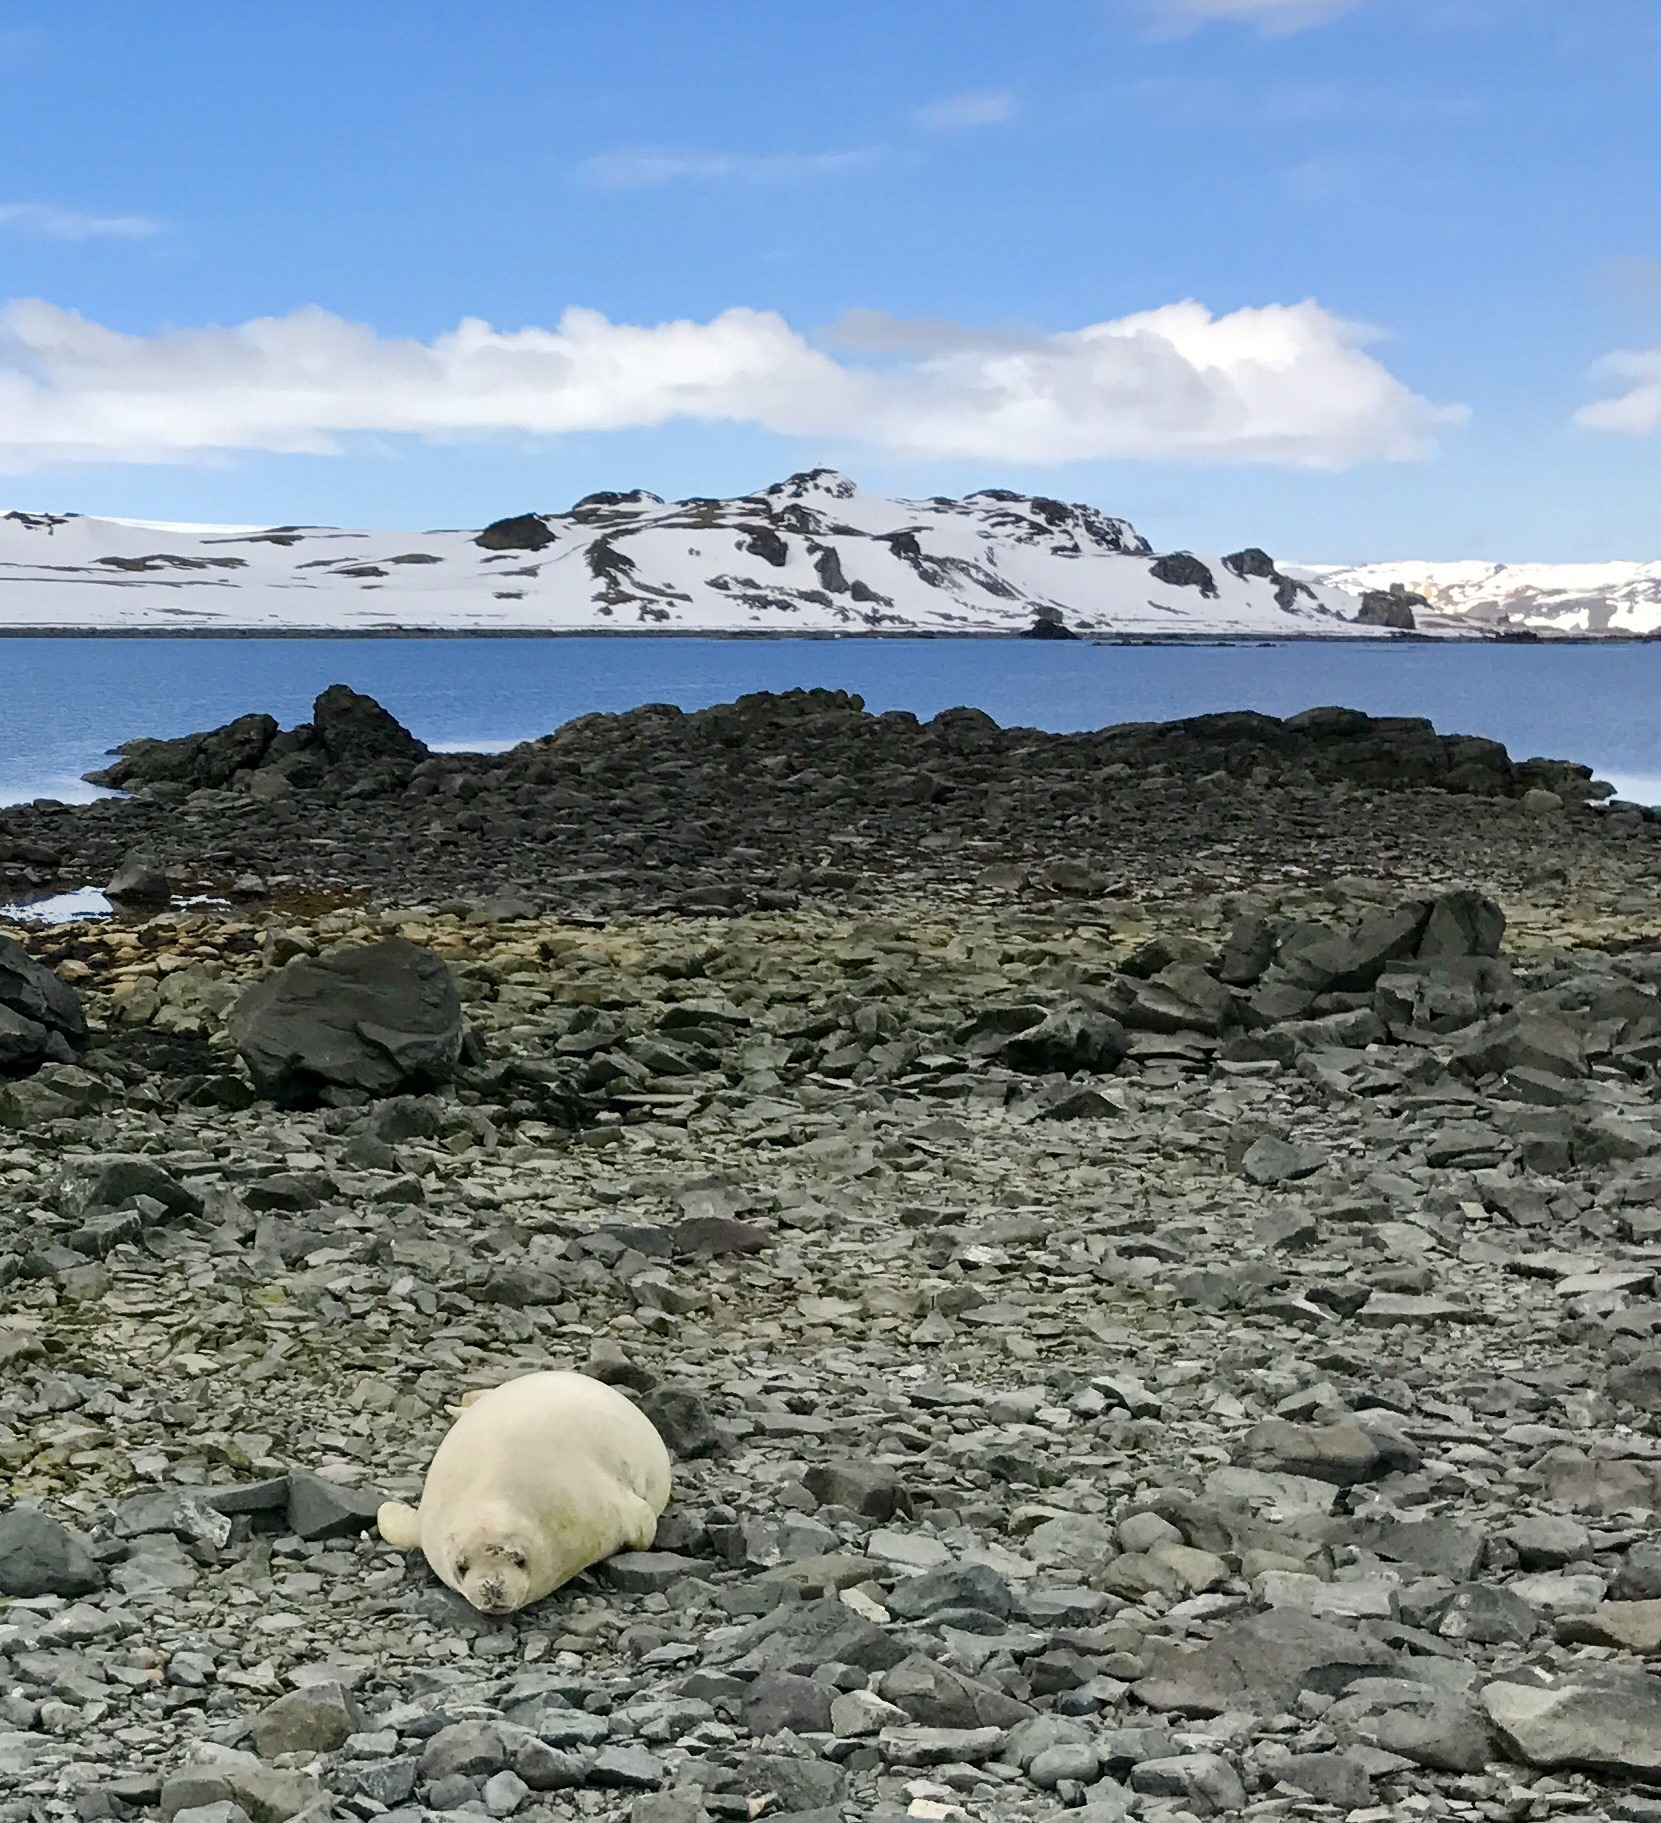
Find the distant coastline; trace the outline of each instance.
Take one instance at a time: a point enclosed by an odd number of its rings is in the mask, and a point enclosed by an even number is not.
[[[922,640],[938,643],[1044,643],[1123,647],[1167,646],[1184,647],[1295,645],[1376,646],[1501,644],[1555,646],[1597,646],[1661,643],[1661,632],[1633,633],[1622,631],[1595,634],[1531,629],[1506,630],[1475,626],[1468,629],[1389,633],[1361,642],[1353,636],[1315,632],[1154,634],[1081,632],[1073,641],[1033,641],[1026,633],[987,629],[952,631],[929,628],[838,630],[815,628],[765,630],[662,627],[393,626],[389,627],[120,627],[0,626],[0,639],[186,640],[410,640],[585,639],[662,641],[707,640],[766,643],[792,640],[841,643]]]

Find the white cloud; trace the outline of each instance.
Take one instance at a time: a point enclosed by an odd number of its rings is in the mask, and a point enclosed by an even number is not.
[[[586,186],[605,191],[652,189],[685,182],[779,184],[835,175],[870,162],[877,156],[876,148],[860,148],[818,153],[745,154],[700,150],[642,147],[595,155],[580,163],[577,176]]]
[[[1604,358],[1594,369],[1594,377],[1604,379],[1623,387],[1615,396],[1592,403],[1576,414],[1575,422],[1582,428],[1641,437],[1661,431],[1661,347],[1648,350],[1619,351]]]
[[[1029,464],[1119,458],[1271,463],[1327,468],[1425,455],[1439,426],[1462,421],[1462,408],[1437,408],[1410,391],[1366,350],[1372,334],[1308,302],[1214,315],[1190,301],[1067,332],[984,331],[865,312],[840,327],[844,359],[813,345],[775,313],[734,307],[707,322],[615,323],[594,310],[568,309],[554,327],[501,331],[473,318],[429,342],[386,337],[317,307],[231,326],[126,335],[42,301],[16,301],[0,312],[0,469],[21,470],[59,462],[180,462],[246,451],[337,453],[364,435],[401,434],[436,440],[519,434],[534,436],[656,425],[674,419],[739,422],[791,437],[871,446],[896,455]]]
[[[1180,36],[1209,23],[1232,22],[1249,24],[1270,35],[1285,35],[1324,23],[1363,4],[1365,0],[1148,0],[1157,27]]]
[[[944,98],[915,109],[911,117],[916,125],[930,132],[950,132],[1005,124],[1015,117],[1016,100],[1010,91],[968,91]]]
[[[101,216],[38,202],[0,202],[0,230],[8,230],[60,241],[82,241],[105,238],[132,240],[149,238],[161,232],[163,224],[151,218],[133,215]]]

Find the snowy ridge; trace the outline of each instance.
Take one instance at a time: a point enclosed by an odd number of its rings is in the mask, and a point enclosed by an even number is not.
[[[741,498],[664,501],[646,492],[592,494],[564,513],[502,519],[483,531],[375,532],[318,527],[198,527],[27,513],[0,514],[0,628],[169,631],[677,631],[719,633],[1023,633],[1045,619],[1087,635],[1378,636],[1380,628],[1354,625],[1357,597],[1326,581],[1293,579],[1257,549],[1215,558],[1156,554],[1129,524],[1086,506],[992,489],[955,499],[901,500],[864,492],[835,472],[815,469]]]
[[[1359,594],[1398,585],[1425,598],[1438,613],[1486,628],[1518,627],[1565,634],[1661,634],[1661,562],[1609,562],[1593,564],[1511,564],[1470,560],[1443,562],[1404,561],[1351,567],[1299,566],[1295,573]]]

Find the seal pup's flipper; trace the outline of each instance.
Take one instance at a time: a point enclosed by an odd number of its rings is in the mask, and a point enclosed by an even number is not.
[[[421,1524],[418,1509],[399,1502],[385,1502],[379,1508],[377,1514],[377,1528],[383,1540],[396,1549],[408,1551],[418,1548],[421,1542]]]
[[[625,1496],[628,1506],[627,1529],[623,1541],[631,1550],[648,1551],[654,1542],[660,1514],[644,1499],[632,1493]]]

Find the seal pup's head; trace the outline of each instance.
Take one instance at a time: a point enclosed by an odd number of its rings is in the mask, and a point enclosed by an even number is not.
[[[488,1614],[506,1615],[525,1605],[531,1595],[529,1539],[513,1531],[490,1525],[475,1525],[447,1539],[451,1583],[475,1609]]]

